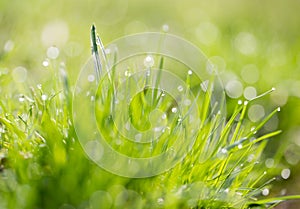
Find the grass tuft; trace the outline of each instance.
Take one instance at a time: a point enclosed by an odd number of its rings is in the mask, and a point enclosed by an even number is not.
[[[3,110],[0,114],[0,208],[108,208],[199,208],[203,209],[264,208],[271,208],[283,201],[300,198],[300,196],[291,196],[262,198],[262,190],[271,184],[274,174],[267,175],[266,169],[261,158],[268,141],[281,133],[280,129],[267,134],[261,131],[264,126],[278,111],[277,109],[255,124],[250,123],[246,116],[249,104],[254,101],[238,102],[232,115],[226,120],[222,109],[215,110],[216,105],[211,98],[213,89],[212,85],[200,93],[201,87],[193,88],[196,102],[202,104],[197,107],[202,119],[198,126],[199,130],[192,148],[188,151],[184,160],[168,171],[158,176],[142,179],[134,179],[117,176],[103,170],[89,160],[82,149],[75,133],[72,118],[72,102],[70,82],[67,74],[53,68],[54,81],[50,87],[44,89],[42,85],[12,94],[8,87],[1,95],[0,105]],[[166,61],[163,57],[155,57],[159,62],[158,70],[149,68],[150,75],[141,76],[139,80],[128,80],[125,86],[129,93],[135,84],[142,85],[144,90],[135,95],[129,106],[121,103],[123,109],[128,111],[131,123],[139,130],[146,131],[151,127],[151,122],[158,120],[162,113],[166,114],[168,122],[161,122],[161,126],[167,127],[161,135],[148,137],[158,137],[157,142],[138,146],[120,135],[123,144],[113,143],[119,133],[114,124],[119,124],[122,128],[128,121],[116,114],[115,110],[117,82],[120,78],[114,66],[108,80],[102,79],[108,66],[104,48],[99,38],[97,38],[95,26],[92,26],[91,34],[92,44],[92,53],[100,87],[99,88],[96,102],[98,105],[96,110],[98,126],[102,129],[107,140],[115,150],[126,155],[142,157],[151,157],[174,147],[180,124],[186,124],[191,110],[187,108],[177,112],[172,108],[178,108],[176,101],[184,101],[185,95],[180,99],[174,98],[158,88]],[[148,79],[156,78],[155,89],[148,88]],[[10,74],[0,76],[7,83],[13,82]],[[109,120],[110,116],[115,116],[115,123]],[[189,75],[185,83],[190,86]],[[134,67],[127,72],[134,73]],[[188,133],[185,133],[179,137],[186,137]],[[190,126],[185,126],[186,130],[190,130]]]

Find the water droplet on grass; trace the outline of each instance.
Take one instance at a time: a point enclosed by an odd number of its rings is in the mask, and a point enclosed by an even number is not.
[[[163,32],[168,32],[169,30],[169,25],[168,24],[164,24],[162,27]]]
[[[19,102],[24,102],[25,101],[25,97],[23,95],[19,97]]]
[[[42,84],[37,84],[37,89],[41,90],[42,88]]]
[[[262,190],[262,195],[267,196],[269,195],[269,189],[266,188]]]
[[[152,56],[148,55],[144,60],[144,66],[148,68],[152,67],[154,64],[154,60]]]
[[[87,78],[89,82],[94,82],[95,80],[95,76],[91,74],[87,76],[89,77]]]
[[[177,113],[177,111],[178,111],[176,107],[174,107],[171,109],[172,113]]]
[[[283,169],[281,173],[282,178],[284,179],[288,179],[289,178],[291,173],[290,169]]]
[[[44,67],[48,67],[49,65],[49,61],[48,60],[44,60],[42,63],[42,64]]]
[[[127,69],[124,73],[124,74],[126,77],[130,77],[131,75],[131,74]]]
[[[177,88],[178,91],[181,92],[184,90],[183,86],[179,85]]]
[[[48,97],[46,96],[48,95],[43,94],[41,97],[42,100],[45,101],[46,101]]]

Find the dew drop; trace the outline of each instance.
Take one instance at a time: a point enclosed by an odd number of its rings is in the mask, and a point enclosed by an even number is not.
[[[188,70],[188,75],[192,75],[193,74],[192,70]]]
[[[291,173],[290,169],[283,169],[281,173],[282,178],[284,179],[288,179],[289,178]]]
[[[43,94],[41,97],[42,100],[45,101],[46,101],[48,97],[46,96],[48,95]]]
[[[168,32],[169,30],[169,25],[168,24],[164,24],[162,27],[163,32]]]
[[[148,68],[153,66],[154,64],[154,60],[152,56],[148,55],[144,60],[144,66]]]
[[[44,67],[48,67],[49,65],[49,61],[48,60],[44,60],[42,63],[42,64]]]
[[[42,88],[42,84],[37,84],[37,89],[41,90]]]
[[[91,74],[87,76],[89,77],[87,78],[89,82],[91,82],[95,81],[95,76]]]
[[[183,86],[179,85],[177,88],[178,91],[181,92],[184,90]]]
[[[177,113],[178,109],[175,107],[174,107],[171,109],[172,113]]]
[[[126,77],[130,77],[131,75],[131,74],[127,69],[124,73],[124,74]]]
[[[24,102],[25,100],[24,96],[23,95],[19,97],[19,102]]]
[[[262,195],[267,196],[269,195],[269,189],[266,188],[262,190]]]

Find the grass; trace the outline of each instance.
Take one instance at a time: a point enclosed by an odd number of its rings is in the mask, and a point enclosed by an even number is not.
[[[13,82],[10,74],[1,74],[0,81],[3,85],[0,103],[1,110],[0,121],[0,208],[89,208],[206,208],[270,208],[285,200],[300,198],[300,196],[274,197],[266,198],[261,195],[263,189],[268,188],[274,180],[275,173],[267,174],[267,169],[260,159],[269,140],[281,132],[280,130],[265,134],[261,130],[265,123],[281,109],[276,109],[256,124],[252,124],[246,117],[248,106],[256,101],[238,101],[232,115],[225,117],[225,108],[212,102],[213,89],[209,85],[205,92],[199,85],[192,85],[187,74],[185,84],[192,90],[197,106],[191,110],[197,112],[202,120],[196,124],[200,130],[195,137],[192,148],[182,151],[187,152],[186,157],[171,169],[159,175],[141,179],[121,177],[104,170],[90,160],[85,153],[76,134],[73,122],[72,105],[73,99],[71,95],[73,90],[69,85],[68,75],[62,66],[58,67],[53,63],[49,63],[53,66],[52,73],[53,80],[46,84],[31,87],[26,83],[16,87],[17,91],[12,91]],[[129,106],[125,103],[120,103],[115,108],[117,85],[122,78],[115,68],[111,75],[105,73],[105,56],[94,43],[93,51],[96,62],[96,69],[100,78],[96,99],[97,124],[108,142],[114,149],[123,154],[138,157],[151,157],[182,145],[175,142],[178,137],[184,137],[193,127],[188,123],[191,109],[187,108],[172,114],[172,108],[178,108],[182,100],[193,97],[185,92],[181,100],[157,89],[147,88],[152,79],[158,81],[162,78],[161,70],[167,66],[167,60],[157,55],[153,55],[153,59],[158,60],[157,70],[149,66],[150,76],[140,75],[138,80],[127,79],[124,85],[130,92],[138,82],[143,88],[132,100]],[[158,136],[150,135],[158,138],[157,143],[151,142],[136,146],[119,132],[129,119],[136,129],[146,132],[157,119],[166,113],[167,122],[161,122],[161,126],[168,126],[169,130]],[[130,65],[127,73],[134,74],[136,69]],[[120,138],[123,143],[114,143],[115,138]],[[129,113],[118,116],[121,110]],[[115,123],[110,119],[115,116]],[[146,121],[148,115],[152,116]],[[161,85],[154,82],[155,86]]]

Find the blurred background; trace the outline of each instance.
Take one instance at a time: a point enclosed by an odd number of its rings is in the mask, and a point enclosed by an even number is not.
[[[265,131],[283,130],[283,134],[271,140],[264,158],[268,168],[276,167],[279,171],[279,180],[269,192],[277,194],[300,194],[300,54],[300,2],[293,0],[240,1],[236,0],[212,0],[208,1],[200,0],[163,0],[88,0],[84,1],[72,0],[56,1],[45,0],[41,1],[35,0],[22,1],[18,0],[1,0],[0,5],[0,74],[12,73],[13,78],[16,83],[26,82],[32,85],[39,83],[46,83],[49,79],[49,61],[64,65],[71,79],[71,85],[74,85],[77,76],[81,68],[90,56],[90,27],[94,22],[105,45],[119,37],[133,33],[153,31],[165,31],[183,37],[199,47],[213,63],[218,70],[223,81],[227,95],[229,113],[239,99],[248,100],[271,89],[276,88],[274,92],[253,104],[248,111],[249,120],[256,122],[265,116],[275,108],[281,107],[281,111],[264,127]],[[290,201],[276,208],[300,208],[300,201]],[[279,163],[274,163],[273,157],[280,154],[284,154]]]

